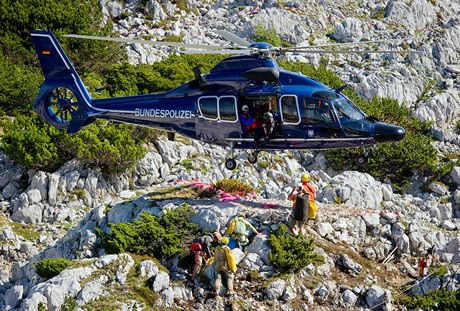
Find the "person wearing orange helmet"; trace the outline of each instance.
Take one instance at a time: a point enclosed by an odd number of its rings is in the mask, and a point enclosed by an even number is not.
[[[304,225],[310,220],[314,220],[316,217],[316,210],[317,208],[315,200],[315,188],[310,182],[310,176],[306,173],[301,174],[301,182],[298,186],[294,187],[288,197],[293,203],[293,210],[290,216],[289,221],[289,228],[292,233],[296,235],[300,232],[302,234],[306,234],[306,230]]]

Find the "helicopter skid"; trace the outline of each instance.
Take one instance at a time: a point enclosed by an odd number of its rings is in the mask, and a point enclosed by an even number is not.
[[[226,141],[236,149],[254,149],[255,147],[259,150],[273,150],[296,149],[309,149],[318,150],[340,148],[347,148],[369,146],[375,145],[375,140],[371,137],[355,138],[344,138],[318,139],[280,138],[269,139],[268,142],[256,144],[253,138],[227,138]]]

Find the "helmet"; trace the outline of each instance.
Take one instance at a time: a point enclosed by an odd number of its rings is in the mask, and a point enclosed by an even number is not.
[[[302,182],[309,182],[310,178],[309,180],[309,177],[307,173],[303,173],[305,174],[302,174],[301,179]]]
[[[220,241],[222,238],[220,233],[219,232],[215,232],[214,231],[213,236],[214,241]]]
[[[249,111],[249,107],[247,105],[243,105],[242,107],[242,111]]]
[[[222,237],[221,242],[224,244],[228,244],[229,240],[229,238],[227,237]]]
[[[265,120],[269,120],[267,119],[273,118],[273,114],[269,112],[265,112],[267,113],[264,113],[263,118]]]

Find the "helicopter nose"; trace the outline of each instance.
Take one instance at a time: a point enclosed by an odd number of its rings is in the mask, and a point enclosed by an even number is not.
[[[375,124],[374,129],[374,139],[379,143],[388,143],[401,141],[405,136],[405,129],[401,127],[390,124],[379,122]]]

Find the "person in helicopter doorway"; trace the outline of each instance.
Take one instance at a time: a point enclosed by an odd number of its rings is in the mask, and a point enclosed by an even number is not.
[[[273,113],[269,112],[265,112],[263,116],[263,122],[261,126],[257,127],[256,128],[254,132],[254,139],[256,143],[256,146],[262,145],[262,146],[267,144],[270,139],[273,138],[275,125],[275,121],[274,118]]]
[[[192,274],[192,280],[195,280],[199,274],[203,266],[204,262],[213,256],[211,249],[212,246],[217,246],[217,245],[221,239],[221,236],[219,232],[215,232],[211,235],[206,235],[199,237],[193,241],[191,245],[191,249],[194,254],[195,261]]]
[[[242,125],[243,135],[243,137],[247,137],[247,136],[252,134],[254,130],[255,126],[254,118],[250,115],[249,111],[249,107],[247,105],[243,105],[242,108],[242,112],[240,115],[240,121]]]
[[[293,203],[293,210],[289,218],[288,222],[290,231],[295,235],[301,234],[304,235],[306,234],[306,230],[305,225],[310,221],[314,221],[316,217],[316,213],[317,207],[315,200],[315,187],[310,183],[310,179],[308,174],[304,173],[301,177],[301,183],[296,187],[294,187],[288,197]]]

